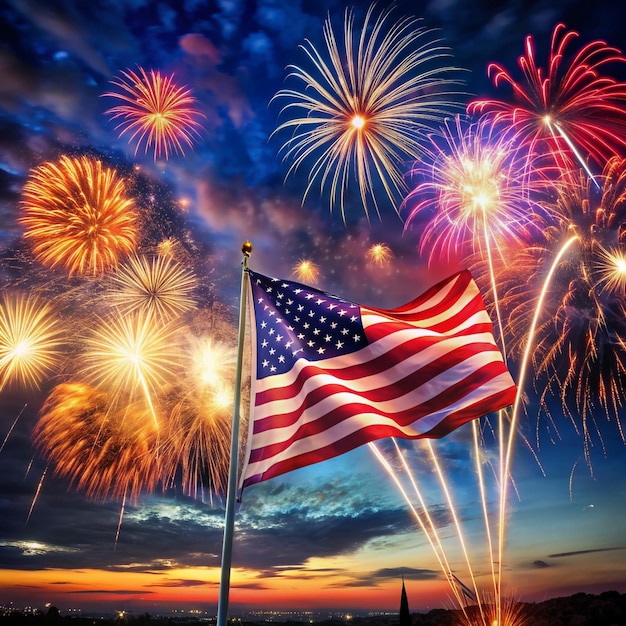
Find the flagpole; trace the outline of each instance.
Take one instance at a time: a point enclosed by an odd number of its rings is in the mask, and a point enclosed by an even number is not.
[[[243,254],[241,280],[238,339],[238,347],[233,408],[231,440],[231,448],[224,529],[221,568],[221,574],[218,605],[217,626],[226,626],[227,622],[233,537],[238,465],[239,432],[243,349],[245,331],[248,259],[252,250],[252,244],[247,240],[242,246],[241,250]]]

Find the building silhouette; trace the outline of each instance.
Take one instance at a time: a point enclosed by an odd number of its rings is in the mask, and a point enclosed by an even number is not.
[[[400,604],[399,619],[399,626],[411,626],[411,617],[409,609],[408,600],[407,596],[404,582],[404,578],[402,576],[402,587]]]

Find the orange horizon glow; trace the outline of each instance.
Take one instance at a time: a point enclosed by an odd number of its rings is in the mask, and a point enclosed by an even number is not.
[[[220,567],[176,568],[160,571],[147,565],[144,572],[116,571],[93,569],[68,570],[64,569],[26,570],[0,569],[0,578],[3,582],[0,603],[36,607],[51,604],[63,611],[67,607],[78,607],[85,612],[96,611],[111,612],[119,610],[150,613],[200,610],[210,612],[216,609],[219,590]],[[231,573],[230,611],[234,613],[244,610],[275,611],[318,611],[332,610],[355,611],[396,611],[399,607],[402,581],[394,578],[376,585],[354,587],[345,573],[283,572],[269,578],[262,572],[234,568]],[[547,569],[526,573],[515,581],[514,601],[540,602],[549,598],[577,593],[583,589],[588,593],[599,593],[612,589],[626,593],[626,588],[616,568],[613,583],[601,582],[594,583],[590,578],[591,572],[572,574],[566,580]],[[441,579],[432,581],[405,580],[411,611],[426,611],[437,608],[448,609],[457,608],[447,583]]]
[[[49,602],[58,607],[73,606],[94,607],[111,606],[113,610],[122,610],[127,605],[149,605],[174,608],[183,606],[187,609],[217,605],[219,589],[220,569],[215,567],[138,572],[111,571],[92,569],[0,570],[0,579],[11,582],[2,583],[3,603],[10,601],[15,605],[22,597],[25,603],[35,607],[39,598],[42,606]],[[375,587],[346,587],[347,581],[344,576],[337,576],[328,587],[328,576],[283,573],[271,578],[264,577],[262,573],[248,570],[232,569],[229,607],[233,610],[251,608],[262,610],[394,610],[399,607],[402,579],[386,581]],[[405,581],[406,589],[412,592],[412,604],[433,608],[451,605],[448,584],[442,580],[432,581]],[[185,581],[196,581],[187,586]]]

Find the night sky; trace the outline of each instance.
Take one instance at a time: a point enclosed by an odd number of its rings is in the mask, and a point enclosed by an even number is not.
[[[290,163],[281,151],[284,135],[272,134],[284,119],[274,95],[285,86],[286,66],[303,63],[303,41],[323,52],[322,28],[327,14],[340,34],[347,4],[333,0],[99,1],[10,0],[0,3],[0,276],[3,294],[31,293],[52,304],[62,322],[66,345],[56,363],[35,386],[5,385],[0,391],[0,604],[54,606],[67,609],[161,613],[174,609],[216,611],[225,499],[208,488],[191,490],[177,480],[129,495],[103,486],[91,493],[55,471],[55,463],[44,459],[32,436],[47,397],[61,384],[77,382],[87,363],[72,343],[104,317],[110,288],[107,274],[91,277],[48,267],[33,254],[21,223],[23,188],[34,168],[65,156],[99,159],[124,177],[141,217],[140,251],[151,256],[165,240],[173,246],[175,260],[196,275],[195,308],[184,313],[184,340],[191,346],[207,342],[226,347],[222,374],[230,375],[235,351],[242,242],[252,241],[251,268],[267,275],[298,280],[294,268],[302,258],[311,260],[319,270],[314,286],[366,305],[390,308],[403,304],[439,280],[471,263],[461,255],[431,265],[420,246],[420,220],[405,228],[407,213],[380,195],[380,215],[365,212],[355,185],[346,190],[344,216],[315,185],[303,201],[308,172],[305,164],[285,179]],[[397,488],[371,449],[365,446],[343,456],[249,487],[237,511],[231,587],[231,609],[297,609],[397,610],[403,576],[412,610],[456,605],[432,548]],[[577,592],[626,591],[623,520],[626,509],[626,451],[619,428],[625,411],[609,416],[594,408],[586,449],[580,414],[567,415],[557,398],[548,397],[549,414],[538,409],[540,390],[527,378],[511,470],[503,585],[507,595],[532,602]],[[494,97],[486,66],[494,60],[515,74],[527,34],[536,38],[539,64],[546,56],[553,27],[559,22],[580,33],[579,45],[599,38],[623,50],[625,9],[614,2],[550,1],[464,2],[456,0],[397,2],[392,16],[414,16],[450,49],[445,64],[459,68],[464,84],[452,98],[460,112],[473,97]],[[202,128],[190,147],[164,158],[122,136],[107,111],[114,105],[112,80],[139,67],[172,76],[192,92]],[[433,446],[448,483],[479,588],[490,589],[490,566],[474,460],[471,428],[467,425]],[[469,586],[470,576],[450,511],[425,444],[401,442],[408,464],[419,484],[456,576]],[[492,511],[497,507],[495,416],[484,424],[483,472]],[[376,443],[406,485],[406,475],[390,441]],[[392,257],[384,264],[373,263],[367,251],[378,242],[388,246]],[[182,372],[163,392],[180,394],[188,384],[188,373]],[[368,2],[355,2],[355,24],[361,24]]]

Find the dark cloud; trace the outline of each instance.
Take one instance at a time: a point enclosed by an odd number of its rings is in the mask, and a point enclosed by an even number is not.
[[[155,587],[176,588],[180,587],[183,588],[192,587],[207,586],[211,587],[217,585],[214,583],[207,583],[207,581],[200,580],[182,579],[176,580],[169,580],[149,585],[146,586],[151,587]]]
[[[424,569],[419,569],[407,567],[399,567],[397,568],[385,568],[374,571],[360,577],[355,577],[344,585],[347,587],[371,587],[389,581],[396,581],[401,579],[419,581],[430,581],[440,579],[443,574],[439,571]]]
[[[573,551],[560,553],[550,554],[549,557],[552,558],[561,558],[589,554],[606,552],[621,551],[625,549],[624,547],[609,547],[611,548],[606,548],[590,549]]]

